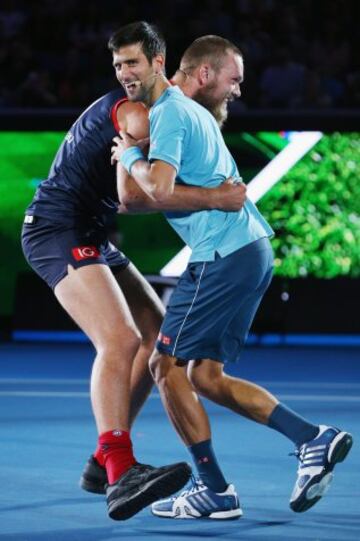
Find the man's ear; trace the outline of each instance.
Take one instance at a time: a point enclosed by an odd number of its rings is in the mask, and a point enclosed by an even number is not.
[[[156,74],[159,75],[159,74],[164,72],[165,68],[165,59],[164,55],[160,54],[158,54],[153,58],[152,63],[154,69]]]
[[[201,86],[203,86],[207,84],[209,82],[211,66],[210,68],[209,64],[202,64],[199,69],[198,72],[198,80]]]

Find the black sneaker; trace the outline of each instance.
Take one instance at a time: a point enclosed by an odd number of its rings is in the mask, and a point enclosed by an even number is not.
[[[99,464],[92,454],[86,464],[79,482],[80,487],[85,490],[92,493],[101,494],[106,494],[106,485],[108,481],[106,469]]]
[[[107,485],[106,491],[109,516],[115,520],[124,520],[130,518],[144,508],[157,500],[168,497],[183,487],[187,482],[191,475],[191,468],[186,462],[181,462],[161,467],[154,467],[147,465],[137,463],[133,466],[115,483],[111,485]]]

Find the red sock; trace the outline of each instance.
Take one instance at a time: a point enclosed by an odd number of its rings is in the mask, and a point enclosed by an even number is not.
[[[109,484],[112,484],[118,480],[136,461],[132,449],[132,445],[129,432],[115,429],[114,430],[103,433],[99,436],[98,445],[100,447],[107,473]]]
[[[98,444],[97,447],[93,455],[96,460],[99,464],[100,466],[105,467],[105,460],[100,446],[98,442]]]

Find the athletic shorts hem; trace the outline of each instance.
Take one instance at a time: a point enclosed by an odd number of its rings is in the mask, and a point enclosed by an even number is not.
[[[103,261],[89,260],[90,261],[85,261],[81,264],[76,266],[69,263],[75,270],[77,270],[86,266],[95,265],[101,265],[108,266],[113,274],[120,272],[126,268],[127,268],[130,263],[130,260],[124,261],[124,264],[117,264],[112,266],[107,263]],[[68,271],[66,267],[61,274],[52,281],[48,283],[53,291],[57,285],[68,275]]]
[[[215,362],[219,362],[224,364],[230,362],[235,362],[233,361],[229,361],[227,357],[213,350],[197,350],[182,352],[181,350],[177,350],[174,355],[172,349],[160,343],[156,344],[156,350],[161,353],[180,359],[185,362],[189,362],[193,360],[209,359]]]
[[[68,275],[68,273],[67,269],[64,269],[64,270],[60,275],[50,282],[51,281],[47,282],[51,289],[54,291],[55,287]]]

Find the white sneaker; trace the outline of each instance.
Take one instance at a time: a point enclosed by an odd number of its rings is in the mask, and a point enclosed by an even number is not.
[[[154,515],[160,517],[180,519],[193,519],[204,518],[225,520],[228,519],[235,519],[241,517],[243,513],[240,507],[239,499],[235,490],[234,485],[230,484],[224,493],[216,493],[211,490],[199,479],[193,479],[191,488],[184,491],[178,496],[158,501],[152,504],[151,510]]]
[[[333,477],[332,471],[337,463],[343,461],[346,457],[351,448],[353,441],[351,434],[341,431],[336,428],[324,425],[319,425],[319,434],[313,439],[303,444],[295,451],[295,455],[299,460],[299,466],[297,472],[298,476],[290,499],[290,506],[293,511],[298,512],[304,512],[315,504],[325,494],[329,487]]]

